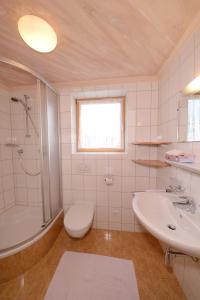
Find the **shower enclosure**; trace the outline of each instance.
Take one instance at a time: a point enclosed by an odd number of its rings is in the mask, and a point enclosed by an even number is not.
[[[0,61],[0,254],[19,247],[32,239],[45,229],[62,209],[60,178],[59,147],[59,97],[56,91],[42,78],[24,66],[6,59],[1,58]]]

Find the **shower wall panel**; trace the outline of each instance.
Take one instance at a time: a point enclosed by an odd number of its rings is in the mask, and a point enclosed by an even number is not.
[[[47,106],[48,128],[48,140],[49,162],[49,169],[50,191],[50,204],[52,217],[55,217],[57,213],[60,209],[62,204],[61,205],[60,178],[60,170],[59,147],[59,99],[56,93],[47,87]]]
[[[6,210],[11,207],[15,204],[14,181],[14,173],[12,159],[12,149],[5,145],[11,142],[11,113],[9,97],[9,92],[6,86],[0,85],[0,214]]]
[[[29,136],[27,136],[26,119],[26,114],[23,106],[18,102],[11,102],[12,138],[13,143],[19,144],[19,147],[13,148],[14,181],[16,201],[16,204],[22,205],[35,206],[42,205],[41,192],[41,175],[31,176],[25,173],[22,167],[23,166],[25,170],[33,174],[37,174],[40,170],[40,136],[37,136],[32,125],[29,119],[28,130]],[[40,109],[39,100],[37,96],[37,92],[36,85],[24,88],[20,87],[12,89],[9,96],[18,98],[24,100],[24,95],[28,95],[30,97],[28,100],[29,112],[36,126],[37,131],[40,133],[40,117],[39,119]],[[22,160],[21,161],[18,152],[16,152],[20,149],[24,150],[21,156]]]
[[[59,115],[59,102],[58,95],[52,90],[42,82],[39,82],[39,92],[41,99],[41,104],[42,140],[42,164],[41,168],[42,170],[42,187],[43,197],[44,217],[44,221],[47,222],[57,214],[60,210],[62,206],[61,200],[60,179],[60,169],[59,146],[59,123],[58,119]]]

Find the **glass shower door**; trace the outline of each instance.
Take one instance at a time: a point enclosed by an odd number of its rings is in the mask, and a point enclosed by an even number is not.
[[[44,214],[44,223],[48,223],[52,218],[54,218],[61,208],[62,207],[61,198],[61,189],[60,184],[61,180],[60,175],[59,147],[59,110],[59,101],[58,96],[55,92],[42,82],[39,82],[39,88],[41,101],[42,131],[42,174],[43,172],[42,179],[43,200]]]
[[[20,245],[32,238],[40,232],[43,221],[43,200],[41,194],[41,170],[40,165],[41,149],[40,130],[41,126],[40,119],[40,100],[38,99],[37,78],[33,75],[9,63],[0,62],[0,253]]]
[[[49,164],[49,171],[50,193],[50,201],[51,213],[51,217],[55,217],[58,212],[61,208],[61,188],[60,184],[61,180],[60,171],[59,145],[59,100],[58,96],[54,91],[47,87],[47,109],[48,131],[48,142]]]
[[[0,152],[0,254],[10,249],[21,245],[32,239],[41,232],[44,227],[46,227],[62,208],[60,183],[61,181],[59,155],[59,103],[57,93],[44,81],[31,72],[22,67],[18,67],[12,62],[6,62],[0,61]]]

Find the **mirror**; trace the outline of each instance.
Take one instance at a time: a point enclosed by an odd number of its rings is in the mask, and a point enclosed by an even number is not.
[[[200,95],[188,95],[186,96],[185,96],[179,101],[178,106],[178,141],[181,142],[185,142],[200,141]]]

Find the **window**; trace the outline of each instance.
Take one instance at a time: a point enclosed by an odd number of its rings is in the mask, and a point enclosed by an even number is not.
[[[199,97],[194,97],[193,99],[189,99],[188,102],[188,132],[187,141],[200,141],[200,101]]]
[[[77,125],[77,151],[81,152],[120,152],[124,151],[125,137],[124,133],[125,129],[125,97],[114,97],[110,98],[76,99]]]

